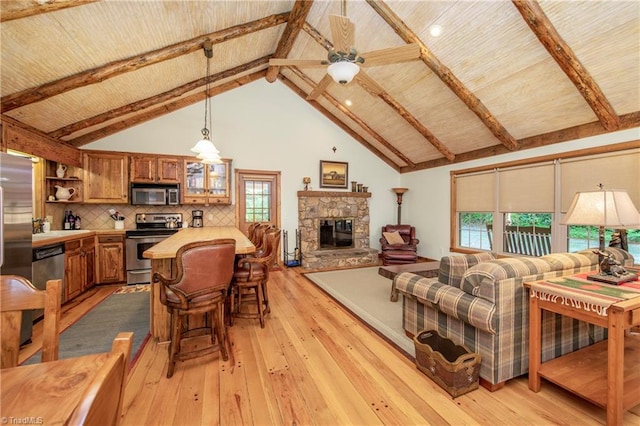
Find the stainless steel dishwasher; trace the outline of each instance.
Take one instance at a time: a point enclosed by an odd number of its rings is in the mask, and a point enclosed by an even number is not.
[[[32,282],[35,287],[41,290],[46,290],[46,281],[54,279],[62,279],[62,298],[61,303],[66,302],[65,293],[65,266],[64,257],[65,247],[63,243],[33,248],[32,269]],[[34,310],[33,317],[33,321],[35,321],[43,316],[43,310]]]

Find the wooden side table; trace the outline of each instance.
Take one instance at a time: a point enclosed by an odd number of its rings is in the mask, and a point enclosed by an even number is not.
[[[396,275],[403,272],[411,272],[426,277],[437,277],[440,265],[440,261],[434,261],[430,262],[421,262],[409,264],[390,265],[379,267],[378,274],[384,277],[392,280],[392,285],[391,290],[390,301],[395,302],[398,300],[398,292],[393,281]]]
[[[607,414],[607,425],[621,425],[624,412],[640,403],[640,341],[640,336],[627,333],[629,329],[640,323],[640,282],[635,282],[638,289],[630,287],[628,291],[624,287],[587,281],[584,274],[551,280],[531,282],[523,284],[530,290],[529,347],[529,389],[535,392],[540,390],[542,377],[605,409]],[[553,312],[600,326],[608,328],[608,339],[541,364],[541,330],[542,310]]]

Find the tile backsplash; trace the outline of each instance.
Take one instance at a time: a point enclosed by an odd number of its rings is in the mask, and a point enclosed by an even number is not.
[[[235,205],[221,205],[205,206],[200,205],[192,206],[143,206],[99,204],[79,204],[47,203],[45,208],[47,216],[52,216],[51,230],[61,230],[65,210],[72,210],[73,214],[80,216],[82,229],[96,230],[107,229],[114,229],[114,222],[109,215],[109,209],[116,209],[125,219],[125,229],[135,229],[135,213],[182,213],[184,221],[190,224],[193,210],[203,210],[204,220],[204,226],[235,226]]]

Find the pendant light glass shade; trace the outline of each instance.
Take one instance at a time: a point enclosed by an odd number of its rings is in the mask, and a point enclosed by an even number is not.
[[[204,118],[204,126],[201,131],[202,135],[202,139],[197,142],[196,145],[191,148],[191,151],[198,154],[197,158],[201,159],[203,163],[209,164],[213,164],[221,162],[220,152],[211,141],[210,136],[210,131],[208,125],[212,125],[211,114],[211,100],[209,94],[210,66],[210,60],[213,55],[211,41],[206,40],[203,46],[205,57],[207,58],[206,75],[205,105]]]
[[[360,69],[358,65],[354,63],[345,61],[339,61],[341,62],[336,62],[330,65],[327,69],[328,74],[332,77],[335,82],[343,85],[350,83],[358,73]]]

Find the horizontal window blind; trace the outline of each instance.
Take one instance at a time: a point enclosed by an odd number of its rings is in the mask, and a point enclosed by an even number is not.
[[[610,154],[564,160],[560,163],[561,183],[561,209],[563,213],[567,211],[576,192],[591,191],[598,190],[598,184],[604,184],[604,190],[623,189],[628,192],[635,206],[640,209],[640,149],[622,151]]]

